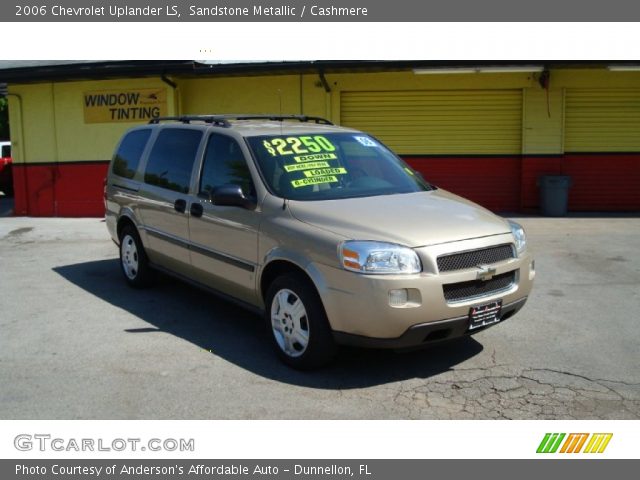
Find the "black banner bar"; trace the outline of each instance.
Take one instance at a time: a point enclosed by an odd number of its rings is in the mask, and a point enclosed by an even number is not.
[[[270,479],[287,480],[317,478],[324,478],[332,480],[352,479],[369,480],[406,480],[478,478],[532,480],[559,478],[578,478],[582,480],[600,480],[604,478],[634,478],[640,464],[640,460],[543,459],[506,460],[332,460],[179,460],[17,460],[0,460],[0,477],[4,480],[29,479],[107,479],[111,480],[152,479],[156,480],[173,479]]]
[[[95,0],[88,2],[84,0],[17,0],[0,3],[0,16],[3,22],[440,22],[444,21],[467,22],[553,22],[557,21],[570,22],[583,21],[596,22],[633,22],[640,20],[640,2],[629,0],[582,0],[578,2],[566,0],[421,0],[249,0]]]

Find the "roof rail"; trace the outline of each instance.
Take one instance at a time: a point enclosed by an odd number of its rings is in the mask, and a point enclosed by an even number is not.
[[[278,114],[276,115],[272,114],[256,115],[248,114],[250,115],[238,115],[230,116],[222,115],[227,118],[238,120],[254,120],[261,119],[277,121],[292,120],[297,120],[300,122],[313,122],[317,124],[333,125],[332,122],[324,118],[315,116],[299,115],[282,115]]]
[[[185,124],[189,124],[192,122],[201,122],[215,125],[225,127],[231,127],[230,123],[220,116],[210,115],[183,115],[185,116],[180,116],[160,117],[149,120],[149,124],[158,124],[164,121],[173,121],[180,122]]]
[[[194,122],[202,122],[227,128],[232,126],[228,120],[270,120],[274,121],[295,120],[302,122],[313,122],[317,124],[334,125],[331,121],[321,117],[301,115],[260,114],[222,114],[220,115],[187,115],[155,118],[150,120],[148,124],[158,124],[163,121],[175,121],[187,124]]]

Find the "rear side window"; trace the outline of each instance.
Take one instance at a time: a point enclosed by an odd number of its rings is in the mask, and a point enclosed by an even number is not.
[[[125,136],[118,149],[113,160],[113,167],[112,171],[116,175],[130,179],[133,178],[138,167],[142,154],[149,139],[151,133],[150,129],[131,131]]]
[[[172,128],[163,130],[159,134],[151,150],[144,177],[144,181],[149,184],[184,193],[188,192],[191,175],[193,166],[202,136],[202,132],[198,130]]]
[[[233,184],[241,186],[245,195],[250,196],[254,194],[254,190],[250,172],[247,165],[244,155],[238,143],[232,138],[226,136],[213,134],[209,138],[207,145],[200,182],[200,193],[211,193],[216,187],[227,184]]]

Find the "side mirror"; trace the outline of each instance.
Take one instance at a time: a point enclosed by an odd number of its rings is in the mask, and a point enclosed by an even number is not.
[[[220,206],[235,206],[253,210],[256,206],[255,200],[247,197],[242,190],[241,186],[233,184],[227,184],[216,187],[211,193],[210,197],[212,204]]]

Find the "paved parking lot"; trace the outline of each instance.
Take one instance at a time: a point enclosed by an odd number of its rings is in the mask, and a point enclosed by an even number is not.
[[[523,311],[505,323],[465,340],[411,353],[344,349],[335,363],[319,372],[295,372],[280,364],[270,350],[260,318],[177,281],[165,279],[153,289],[138,292],[126,286],[117,267],[117,251],[100,219],[62,219],[0,218],[0,415],[1,419],[78,418],[166,419],[275,418],[285,419],[514,418],[640,419],[640,250],[640,218],[631,216],[557,219],[521,218],[536,254],[537,277],[534,292]]]

